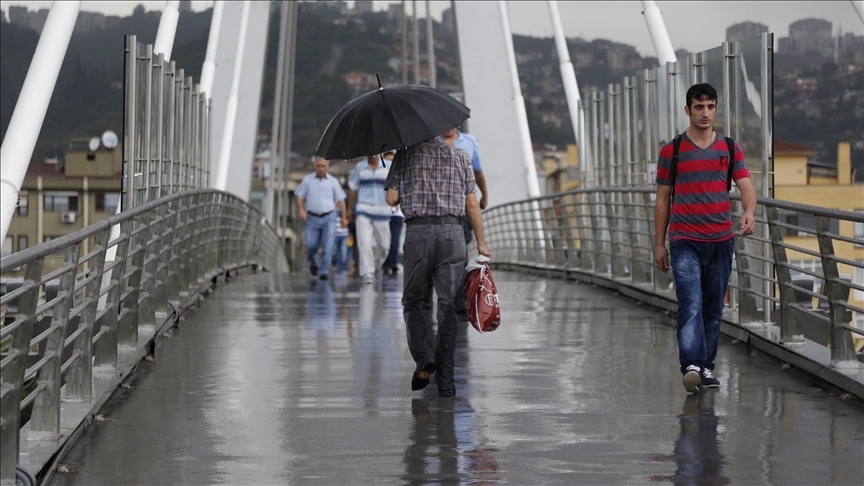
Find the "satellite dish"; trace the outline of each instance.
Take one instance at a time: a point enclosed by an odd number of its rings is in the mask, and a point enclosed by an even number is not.
[[[93,152],[97,151],[100,145],[100,141],[99,137],[92,137],[89,142],[88,147],[91,152]]]
[[[116,133],[110,130],[106,130],[102,135],[101,139],[102,143],[106,148],[111,149],[117,146],[118,142],[118,137]]]

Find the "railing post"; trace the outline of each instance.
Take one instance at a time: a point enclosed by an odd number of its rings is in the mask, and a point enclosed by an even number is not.
[[[58,302],[54,309],[50,324],[52,331],[46,342],[44,356],[52,358],[42,369],[39,374],[39,385],[44,387],[42,393],[37,396],[33,405],[28,438],[41,439],[55,439],[59,437],[60,425],[60,405],[62,378],[61,373],[62,358],[70,308],[72,308],[73,292],[78,264],[80,245],[74,243],[65,250],[64,267],[66,271],[61,275],[57,297]]]
[[[150,189],[148,201],[158,199],[165,194],[162,187],[163,167],[165,156],[163,136],[164,132],[163,126],[165,122],[164,109],[164,98],[165,64],[163,54],[160,53],[156,55],[156,61],[153,68],[153,73],[155,88],[156,106],[154,112],[154,131],[155,141],[153,145],[155,154],[151,156],[156,166],[151,168],[154,173],[148,173],[148,178],[150,178]]]
[[[96,344],[94,366],[110,366],[117,369],[119,323],[118,319],[120,295],[122,291],[121,284],[124,280],[124,267],[128,254],[129,243],[128,232],[129,223],[121,223],[120,238],[116,245],[115,264],[110,273],[110,281],[100,327],[106,330]],[[102,279],[107,275],[103,272]]]
[[[816,215],[816,228],[822,263],[823,273],[823,293],[829,300],[829,316],[831,325],[829,346],[831,350],[831,358],[832,366],[837,367],[857,366],[857,358],[851,336],[851,332],[844,329],[843,325],[851,321],[851,313],[840,304],[843,299],[843,290],[839,282],[839,273],[830,232],[830,223],[827,217]]]
[[[151,263],[152,267],[148,271],[153,282],[153,288],[147,291],[151,297],[151,302],[154,308],[154,315],[157,320],[168,318],[167,289],[167,272],[165,256],[168,252],[167,246],[170,239],[166,239],[166,232],[168,213],[168,204],[162,204],[155,210],[157,214],[155,216],[156,220],[155,227],[151,251],[153,259]]]
[[[19,304],[16,319],[10,326],[18,326],[11,334],[6,367],[0,375],[0,479],[5,483],[10,480],[14,483],[15,469],[18,462],[20,417],[19,405],[28,352],[34,324],[44,258],[27,263],[23,286],[30,288],[18,298]]]
[[[151,161],[153,156],[152,149],[152,136],[153,132],[152,119],[153,112],[152,93],[153,74],[154,70],[153,53],[153,46],[147,43],[145,56],[146,64],[146,73],[144,89],[144,126],[142,127],[143,135],[143,158],[140,162],[136,160],[134,172],[134,176],[136,179],[136,193],[134,197],[135,206],[143,204],[149,200],[150,189]]]
[[[804,337],[798,317],[798,311],[792,306],[795,302],[795,293],[791,286],[791,273],[788,267],[788,261],[785,249],[783,245],[783,238],[781,228],[776,224],[778,220],[778,213],[776,208],[772,206],[765,206],[777,279],[778,283],[780,298],[779,319],[780,323],[780,339],[783,344],[804,344]]]
[[[153,264],[158,256],[159,244],[158,238],[154,237],[155,232],[153,215],[154,211],[148,211],[142,218],[142,226],[145,230],[138,235],[143,243],[141,260],[141,264],[137,267],[140,271],[138,319],[138,327],[155,328],[155,306],[153,301],[155,290],[155,269]]]
[[[135,226],[132,219],[122,222],[121,232],[127,239],[126,255],[122,265],[117,267],[122,269],[122,278],[119,282],[119,287],[121,291],[119,300],[123,303],[123,308],[118,317],[118,345],[126,347],[136,347],[138,342],[138,308],[141,274],[141,266],[144,256],[144,250],[139,238],[131,236]]]
[[[137,129],[137,74],[138,50],[137,35],[127,35],[125,52],[126,58],[125,81],[124,85],[125,91],[125,107],[123,155],[124,159],[124,182],[122,199],[120,204],[123,210],[129,210],[133,205],[135,164],[137,153],[136,133]]]
[[[626,267],[627,257],[624,245],[621,242],[621,235],[626,231],[622,227],[622,221],[618,216],[623,208],[617,205],[615,199],[618,194],[617,191],[604,191],[603,195],[606,205],[607,220],[609,224],[609,230],[612,266],[612,278],[619,279],[626,277]]]
[[[84,307],[80,316],[79,329],[80,333],[74,343],[74,351],[71,359],[75,360],[69,371],[64,398],[76,401],[89,402],[92,398],[92,340],[103,271],[109,234],[109,231],[103,231],[94,237],[94,251],[98,253],[90,262],[89,276],[90,280],[85,286]]]
[[[751,283],[749,273],[749,261],[746,256],[745,238],[736,236],[734,239],[734,251],[738,277],[739,304],[738,317],[739,323],[746,323],[761,322],[755,298],[751,290]]]

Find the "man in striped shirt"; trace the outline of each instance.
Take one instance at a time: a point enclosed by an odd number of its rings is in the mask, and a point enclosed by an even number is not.
[[[655,263],[664,274],[670,267],[670,255],[666,247],[667,225],[670,243],[671,263],[678,301],[677,334],[683,385],[688,392],[696,392],[699,387],[718,388],[720,383],[713,375],[725,295],[731,270],[734,237],[730,202],[727,190],[727,180],[730,174],[740,191],[744,213],[741,218],[741,237],[753,234],[755,227],[756,196],[742,150],[736,141],[731,152],[726,138],[712,130],[717,108],[717,92],[711,85],[705,83],[692,86],[687,93],[685,110],[691,125],[680,137],[676,164],[674,142],[666,143],[660,150],[657,172],[657,192],[655,208]]]
[[[364,284],[372,284],[376,278],[380,279],[383,274],[382,266],[388,255],[391,241],[390,228],[391,209],[385,199],[384,185],[389,170],[381,164],[378,155],[373,155],[357,164],[349,179],[349,207],[353,207],[354,202],[357,202],[355,214],[356,218],[356,243],[358,247],[358,270]]]

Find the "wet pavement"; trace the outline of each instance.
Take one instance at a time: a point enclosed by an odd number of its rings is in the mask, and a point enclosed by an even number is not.
[[[456,399],[439,399],[434,383],[422,392],[410,392],[411,362],[402,318],[400,276],[387,276],[375,289],[344,278],[312,283],[305,275],[246,275],[216,289],[156,352],[155,362],[143,362],[128,389],[118,389],[103,411],[106,420],[92,425],[63,461],[73,472],[55,476],[52,485],[292,484],[426,484],[468,482],[520,484],[862,484],[864,468],[864,403],[803,372],[785,368],[782,362],[722,336],[716,371],[722,388],[687,397],[680,382],[673,318],[645,305],[589,285],[495,271],[502,308],[502,326],[482,336],[466,322],[460,323],[456,361]]]

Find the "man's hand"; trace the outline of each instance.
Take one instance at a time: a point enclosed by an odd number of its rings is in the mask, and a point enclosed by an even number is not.
[[[347,228],[349,221],[347,216],[343,216],[341,219],[341,227],[343,228]]]
[[[756,224],[754,215],[750,213],[746,212],[741,216],[741,236],[748,236],[754,233]]]
[[[307,217],[307,213],[305,209],[301,207],[298,210],[298,214],[299,218],[303,221],[306,221]]]
[[[488,200],[486,194],[485,196],[485,192],[481,197],[479,204],[481,210],[485,210],[488,204]]]
[[[667,273],[669,269],[669,261],[668,252],[665,245],[658,245],[655,251],[655,262],[659,270],[665,273]]]
[[[485,244],[480,243],[479,242],[477,246],[478,250],[478,253],[488,258],[491,258],[491,254]]]

